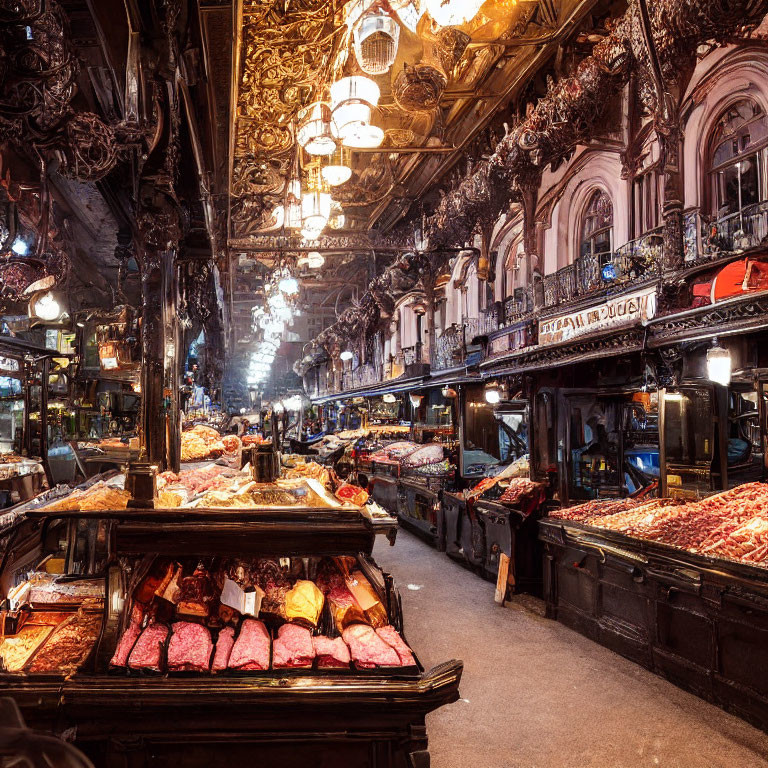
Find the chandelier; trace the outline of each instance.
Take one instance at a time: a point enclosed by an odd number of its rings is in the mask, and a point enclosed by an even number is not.
[[[430,15],[439,26],[445,27],[462,25],[472,20],[477,14],[483,4],[484,0],[426,0],[426,8]]]
[[[357,60],[363,72],[372,75],[381,75],[386,73],[394,62],[397,53],[400,29],[396,21],[389,15],[381,11],[375,11],[364,15],[354,30],[354,48]]]

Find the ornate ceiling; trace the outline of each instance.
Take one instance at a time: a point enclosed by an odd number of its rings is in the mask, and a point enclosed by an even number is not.
[[[374,78],[382,94],[372,122],[382,128],[386,136],[380,149],[351,151],[352,179],[333,190],[333,198],[343,206],[345,217],[342,248],[355,247],[349,238],[377,228],[387,232],[459,160],[467,145],[510,100],[536,67],[553,54],[560,40],[595,3],[576,0],[486,0],[473,20],[459,27],[439,27],[426,12],[416,23],[405,16],[409,0],[395,0],[389,5],[400,26],[396,59],[387,73]],[[233,19],[235,27],[231,104],[228,233],[231,248],[264,251],[274,237],[282,234],[275,208],[284,202],[286,182],[297,161],[304,166],[310,158],[295,147],[297,112],[315,100],[327,98],[329,84],[343,75],[361,74],[345,19],[357,0],[235,0]],[[334,245],[334,234],[331,229],[326,245]],[[286,248],[285,239],[274,248]]]

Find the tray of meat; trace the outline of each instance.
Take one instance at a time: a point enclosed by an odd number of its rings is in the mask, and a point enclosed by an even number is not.
[[[289,669],[306,670],[312,668],[315,657],[315,653],[312,636],[310,630],[303,626],[288,623],[280,627],[272,644],[272,665],[273,669],[285,670]]]
[[[133,646],[128,658],[128,668],[135,671],[146,672],[160,672],[164,671],[165,652],[170,629],[166,624],[158,622],[152,622],[145,628]]]
[[[228,665],[228,670],[240,672],[268,670],[270,666],[271,642],[268,630],[263,622],[255,619],[247,619],[242,622],[239,633],[231,652]]]
[[[386,639],[370,626],[363,624],[355,624],[346,628],[343,633],[342,638],[349,648],[354,669],[359,672],[390,675],[394,673],[406,675],[418,675],[420,670],[413,655],[409,659],[405,653],[399,651]],[[404,665],[403,658],[409,663]]]
[[[200,624],[184,621],[177,621],[172,626],[172,632],[167,651],[167,668],[170,673],[177,672],[209,672],[211,665],[211,657],[213,653],[213,644],[209,630]]]
[[[39,649],[35,653],[26,667],[26,671],[37,674],[71,675],[86,664],[94,648],[101,630],[103,617],[100,613],[80,611],[58,626]]]
[[[332,638],[325,636],[314,636],[312,640],[317,662],[317,669],[330,671],[349,670],[351,659],[349,648],[341,637]]]

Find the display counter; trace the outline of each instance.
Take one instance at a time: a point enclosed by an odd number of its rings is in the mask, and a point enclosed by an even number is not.
[[[30,499],[39,493],[46,485],[45,471],[42,463],[38,460],[12,455],[0,456],[0,508]],[[3,504],[3,496],[6,500],[6,505]]]
[[[559,621],[674,682],[756,724],[759,728],[768,728],[768,567],[698,553],[655,541],[642,540],[620,532],[598,529],[580,522],[551,518],[540,521],[539,535],[544,547],[544,590],[548,616]]]
[[[263,764],[334,766],[429,766],[424,715],[456,698],[463,665],[456,660],[425,671],[405,638],[400,597],[391,578],[370,557],[376,527],[358,508],[195,509],[27,510],[27,518],[41,521],[37,573],[26,583],[29,553],[21,564],[8,557],[5,568],[30,608],[25,627],[32,633],[49,624],[55,627],[28,658],[18,658],[19,647],[13,648],[18,671],[0,673],[0,694],[14,697],[31,727],[74,734],[75,743],[98,765],[229,765],[236,759],[251,761],[255,750]],[[284,631],[313,644],[328,641],[341,647],[342,654],[297,656],[297,639],[281,640]],[[69,579],[47,574],[43,564],[64,561]],[[20,636],[11,622],[20,612],[6,615],[6,641]],[[78,650],[67,657],[50,644],[66,647],[68,631]],[[227,630],[231,641],[223,667],[217,660]],[[262,657],[247,634],[257,630],[265,644]],[[66,551],[50,552],[48,547],[66,537]],[[207,650],[189,640],[186,633],[206,638]],[[151,630],[164,636],[158,640],[141,638]],[[258,608],[247,602],[261,592]]]

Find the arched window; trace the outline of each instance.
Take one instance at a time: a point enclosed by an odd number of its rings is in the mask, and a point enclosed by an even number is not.
[[[768,137],[768,119],[760,106],[750,99],[743,99],[729,107],[716,122],[710,142],[710,175],[711,213],[719,219],[738,212],[768,198],[766,194],[766,168]]]
[[[600,257],[609,256],[612,251],[613,210],[611,201],[607,193],[602,190],[596,190],[591,196],[582,216],[580,247],[580,257]]]

